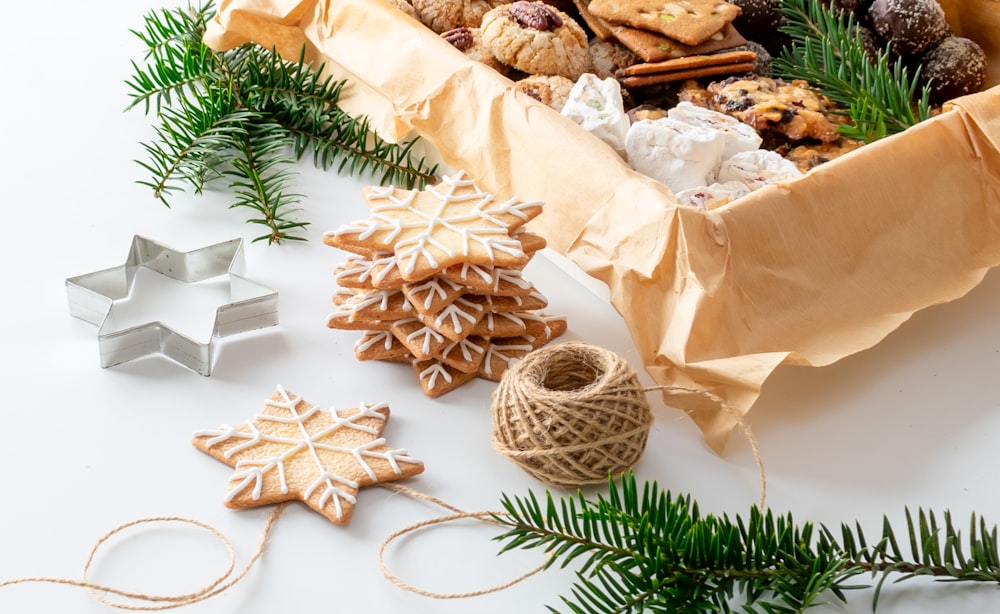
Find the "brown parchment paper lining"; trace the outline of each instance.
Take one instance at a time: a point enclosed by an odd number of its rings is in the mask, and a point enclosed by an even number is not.
[[[383,0],[223,0],[205,42],[220,50],[253,40],[294,59],[303,51],[336,77],[349,79],[342,107],[367,116],[382,136],[395,141],[415,132],[430,142],[451,169],[463,169],[489,191],[545,201],[545,212],[531,224],[556,249],[609,287],[612,303],[625,319],[648,374],[659,384],[711,391],[739,413],[749,412],[768,376],[781,364],[822,366],[874,345],[920,309],[961,297],[979,283],[988,269],[1000,263],[1000,86],[957,100],[942,115],[817,168],[800,180],[764,188],[712,213],[677,206],[670,189],[630,170],[614,151],[550,109],[513,90],[510,81],[445,44],[439,37]],[[1000,80],[1000,0],[944,0],[943,5],[956,32],[976,39],[989,53],[992,85]],[[721,451],[737,420],[708,395],[671,393],[664,401],[689,413],[712,448]]]

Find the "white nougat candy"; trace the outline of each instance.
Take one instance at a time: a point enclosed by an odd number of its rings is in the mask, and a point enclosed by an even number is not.
[[[744,183],[737,181],[730,181],[723,183],[714,183],[708,186],[704,186],[676,192],[675,196],[680,204],[706,210],[711,210],[729,203],[750,193],[749,187]]]
[[[706,185],[720,163],[725,139],[723,132],[689,124],[668,117],[653,120],[645,119],[633,123],[626,136],[625,143],[629,163],[634,169],[667,185],[675,192]]]
[[[602,79],[593,74],[585,73],[575,83],[571,90],[567,101],[561,110],[562,115],[575,121],[582,127],[611,146],[620,155],[625,156],[625,139],[630,123],[624,108],[621,87],[618,81],[612,78]]]
[[[762,139],[756,130],[751,126],[731,116],[706,108],[698,106],[686,101],[682,101],[667,111],[668,117],[692,125],[720,131],[724,136],[724,145],[721,158],[724,160],[740,152],[757,150],[762,143]]]
[[[735,154],[721,163],[717,177],[718,182],[736,181],[744,183],[752,191],[770,183],[797,178],[803,174],[794,163],[784,158],[779,154],[770,150],[757,150]]]

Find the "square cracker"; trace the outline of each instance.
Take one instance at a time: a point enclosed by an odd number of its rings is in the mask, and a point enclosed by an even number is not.
[[[672,59],[659,62],[639,63],[622,69],[621,76],[627,77],[693,69],[715,66],[754,62],[757,57],[755,52],[747,50],[731,51],[706,55],[692,56]]]
[[[752,72],[754,65],[751,61],[744,63],[734,63],[708,66],[696,68],[677,70],[623,77],[620,82],[626,87],[641,87],[685,80],[724,75],[735,75]]]
[[[608,40],[614,38],[611,25],[607,22],[597,17],[590,12],[589,5],[590,0],[572,0],[585,24],[589,27],[600,40]]]
[[[592,0],[588,6],[589,11],[594,15],[613,24],[626,24],[637,28],[654,31],[687,45],[697,45],[704,42],[731,23],[741,12],[740,8],[723,0]]]
[[[748,42],[731,23],[699,45],[686,45],[654,32],[623,25],[611,26],[613,37],[630,50],[647,62],[657,62],[677,58],[711,53],[744,45]]]

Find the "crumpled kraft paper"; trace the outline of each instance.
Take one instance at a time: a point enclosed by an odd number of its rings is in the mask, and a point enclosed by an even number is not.
[[[955,33],[973,36],[990,54],[992,89],[954,101],[945,114],[819,167],[797,181],[766,187],[712,213],[678,206],[668,187],[630,170],[613,150],[552,110],[512,90],[510,81],[445,44],[437,35],[382,0],[222,0],[205,42],[220,50],[254,40],[296,60],[302,51],[335,77],[349,79],[342,106],[349,112],[366,114],[383,137],[396,140],[415,132],[432,144],[450,168],[463,169],[487,191],[545,201],[545,212],[530,225],[556,249],[609,287],[612,303],[625,319],[648,374],[660,385],[691,388],[712,394],[665,392],[665,402],[690,414],[713,449],[721,451],[740,415],[750,410],[768,376],[781,364],[823,366],[876,344],[918,310],[964,296],[1000,261],[1000,85],[1000,0],[943,0]]]

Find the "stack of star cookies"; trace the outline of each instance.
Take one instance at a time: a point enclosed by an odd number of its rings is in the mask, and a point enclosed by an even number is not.
[[[525,202],[513,197],[503,201],[480,189],[461,172],[423,190],[406,190],[393,187],[367,187],[362,192],[372,212],[368,218],[347,224],[324,235],[324,243],[352,253],[335,271],[338,288],[333,297],[335,308],[326,321],[330,328],[365,331],[354,347],[359,360],[388,360],[411,364],[426,394],[435,398],[477,377],[497,381],[511,363],[566,331],[566,318],[545,315],[546,299],[523,275],[523,269],[535,252],[545,246],[545,241],[523,227],[543,210],[540,202]]]

